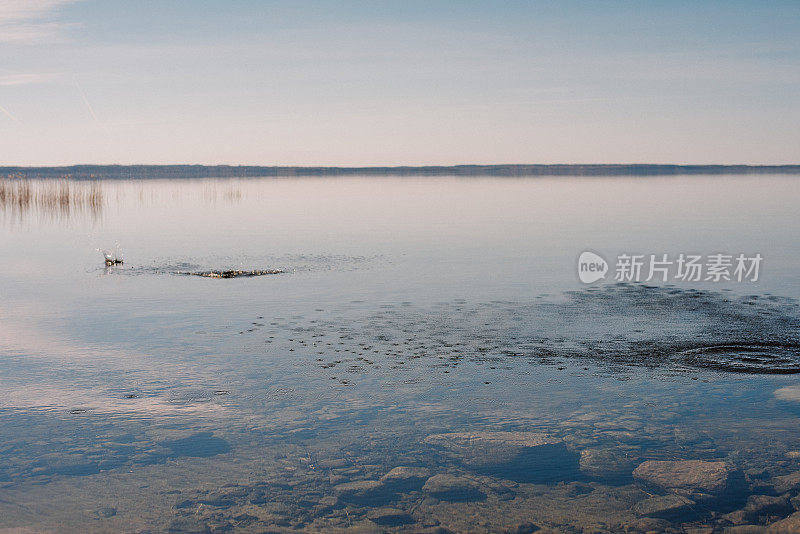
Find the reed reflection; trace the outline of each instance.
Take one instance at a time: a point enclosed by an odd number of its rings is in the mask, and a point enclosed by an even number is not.
[[[31,180],[8,178],[0,178],[0,210],[9,222],[16,222],[30,215],[37,215],[42,218],[65,219],[78,215],[88,215],[95,218],[101,216],[105,203],[105,196],[102,184],[98,181],[38,180]]]

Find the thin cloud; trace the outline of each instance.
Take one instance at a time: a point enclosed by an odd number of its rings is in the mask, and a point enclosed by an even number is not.
[[[1,0],[0,5],[0,43],[37,44],[48,42],[62,41],[66,39],[67,30],[78,25],[56,20],[59,8],[80,0]]]
[[[0,75],[0,86],[19,86],[35,84],[48,83],[55,81],[57,77],[55,74],[45,73],[28,73],[26,74],[16,74]]]

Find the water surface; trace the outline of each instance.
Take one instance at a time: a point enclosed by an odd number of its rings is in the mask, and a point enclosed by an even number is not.
[[[795,219],[800,182],[789,176],[694,176],[609,178],[386,178],[107,181],[89,185],[93,201],[69,206],[33,202],[2,207],[0,238],[0,527],[53,531],[199,532],[316,530],[483,531],[642,531],[773,523],[794,513],[798,487],[781,478],[800,471],[798,317],[800,236]],[[765,260],[758,282],[581,285],[575,273],[576,256],[588,248],[612,258],[621,253],[760,253]],[[728,475],[723,489],[660,487],[633,472],[650,460],[723,462]],[[123,256],[123,265],[104,266],[104,248]],[[768,496],[771,504],[757,507],[752,495]],[[206,276],[228,272],[259,276]]]

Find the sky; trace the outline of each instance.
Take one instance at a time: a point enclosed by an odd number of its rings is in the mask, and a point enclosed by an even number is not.
[[[800,1],[486,1],[124,0],[0,0],[0,165],[131,164],[180,163],[278,165],[441,165],[475,163],[596,163],[765,164],[800,163]]]

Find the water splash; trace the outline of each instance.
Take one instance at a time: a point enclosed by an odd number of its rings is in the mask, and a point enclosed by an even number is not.
[[[121,265],[124,263],[123,254],[119,243],[116,243],[114,251],[103,249],[96,249],[104,256],[105,265],[109,267],[117,265]]]

